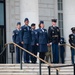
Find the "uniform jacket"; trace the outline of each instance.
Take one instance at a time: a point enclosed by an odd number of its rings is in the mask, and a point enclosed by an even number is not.
[[[48,43],[48,39],[47,30],[45,29],[42,30],[40,27],[37,31],[38,31],[38,43],[41,44],[47,44]]]
[[[38,42],[37,30],[31,30],[31,45],[36,45]]]
[[[30,44],[31,42],[31,27],[29,26],[23,25],[25,26],[20,27],[22,28],[21,35],[21,42],[24,42],[24,44]]]
[[[69,43],[73,46],[75,47],[75,35],[74,34],[70,34],[69,37]]]
[[[60,44],[65,44],[65,42],[64,38],[60,38]]]
[[[59,45],[60,49],[60,51],[61,49],[63,53],[65,50],[65,45],[62,45],[66,43],[63,37],[61,38],[60,39],[60,47]]]
[[[14,43],[20,43],[21,41],[21,35],[20,35],[22,30],[21,29],[19,30],[17,29],[13,31],[13,34],[12,38]]]
[[[59,27],[55,26],[57,27],[50,26],[48,30],[48,38],[49,42],[55,43],[59,43],[60,41],[60,31]]]

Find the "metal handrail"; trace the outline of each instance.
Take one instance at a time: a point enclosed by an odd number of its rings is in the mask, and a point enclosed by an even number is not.
[[[54,66],[46,61],[35,55],[29,51],[20,46],[13,42],[11,43],[4,44],[7,45],[12,44],[18,47],[22,50],[27,52],[28,53],[41,61],[42,61],[46,64],[48,65],[49,73],[49,75],[50,75],[50,68],[52,68],[56,69],[56,75],[58,75],[58,73],[60,69],[59,67],[62,67],[73,66],[73,65],[66,65],[58,66]],[[75,49],[75,47],[72,46],[67,44],[62,44],[64,47],[66,45],[67,46]],[[41,71],[41,68],[40,69]],[[40,75],[41,75],[41,74],[40,73]],[[74,65],[74,66],[75,66],[75,65]]]
[[[69,65],[65,65],[55,66],[50,67],[52,68],[63,67],[73,66],[73,64]]]
[[[0,54],[1,56],[4,52],[6,48],[6,45],[4,48],[3,46],[3,50],[1,50]]]
[[[72,46],[68,44],[65,44],[65,45],[74,49],[75,49],[75,47]]]
[[[28,53],[38,59],[43,62],[49,66],[53,66],[53,65],[42,59],[29,51],[22,47],[13,42],[12,43],[8,43],[4,45],[13,44],[18,47],[22,50],[26,51]],[[58,70],[60,69],[58,68],[54,68]]]
[[[75,75],[75,63],[70,65],[66,65],[54,66],[48,67],[49,69],[49,75],[51,75],[50,70],[52,68],[59,68],[60,70],[60,67],[66,67],[73,66],[74,68],[74,75]],[[62,44],[59,46],[63,45],[61,46],[67,46],[71,48],[75,49],[75,47],[72,46],[68,44]],[[59,75],[59,70],[56,70],[56,75]]]

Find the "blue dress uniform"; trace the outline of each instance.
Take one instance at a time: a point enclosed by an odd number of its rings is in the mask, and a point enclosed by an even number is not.
[[[37,38],[37,30],[32,30],[31,33],[31,39],[32,37],[31,42],[31,52],[36,55],[37,55],[38,46],[37,45],[37,41],[38,43]],[[32,63],[36,63],[37,60],[38,59],[33,56],[31,56],[31,59]]]
[[[61,37],[60,40],[60,53],[61,63],[65,64],[64,63],[64,58],[65,48],[65,44],[64,46],[65,42],[63,37]]]
[[[22,28],[21,37],[21,42],[24,42],[23,46],[26,50],[30,51],[31,39],[31,27],[29,26],[23,25],[25,26],[20,27]],[[24,61],[25,63],[29,63],[30,54],[28,54],[28,53],[24,51]]]
[[[17,29],[13,31],[13,37],[12,35],[13,41],[13,42],[19,45],[20,46],[22,46],[21,42],[21,38],[20,33],[21,35],[21,29],[19,30]],[[20,48],[16,47],[16,62],[19,63],[20,63]]]
[[[39,50],[39,54],[40,52],[39,57],[42,58],[44,61],[45,55],[45,54],[48,50],[47,43],[48,43],[48,39],[47,30],[46,29],[42,29],[40,28],[36,31],[38,31],[38,38]],[[42,63],[43,63],[43,62],[42,61]]]
[[[75,47],[75,33],[74,33],[73,33],[69,35],[69,42],[71,46]],[[73,65],[75,60],[74,59],[75,52],[75,49],[71,48],[71,57],[72,63]],[[72,30],[72,33],[74,31],[75,32],[75,27],[70,29]]]
[[[56,27],[50,26],[48,30],[48,38],[50,43],[52,43],[52,47],[53,59],[53,63],[59,63],[59,57],[58,44],[60,41],[60,32],[59,27],[55,26]]]

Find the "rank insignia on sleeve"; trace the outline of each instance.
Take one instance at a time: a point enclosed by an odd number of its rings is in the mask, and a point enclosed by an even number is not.
[[[54,33],[54,31],[51,32]]]
[[[59,29],[56,30],[59,31]]]
[[[73,36],[70,37],[73,39]]]

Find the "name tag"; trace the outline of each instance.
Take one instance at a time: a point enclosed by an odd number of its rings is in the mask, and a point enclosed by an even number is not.
[[[18,34],[18,33],[19,32],[15,33]]]

